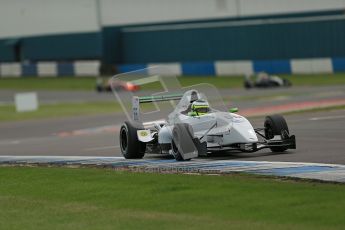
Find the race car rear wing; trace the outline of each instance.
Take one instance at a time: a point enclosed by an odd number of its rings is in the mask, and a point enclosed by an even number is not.
[[[139,103],[144,103],[157,102],[164,101],[175,100],[179,100],[181,99],[183,95],[181,94],[170,94],[172,95],[155,96],[151,96],[139,97]]]
[[[171,95],[153,96],[145,96],[143,97],[133,96],[132,101],[132,117],[134,121],[139,121],[140,119],[140,104],[145,103],[159,102],[168,101],[179,100],[182,98],[183,94],[169,94]]]

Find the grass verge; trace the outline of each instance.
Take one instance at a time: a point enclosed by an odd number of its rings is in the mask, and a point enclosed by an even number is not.
[[[78,78],[74,77],[43,78],[31,77],[23,77],[21,78],[0,78],[0,89],[28,90],[91,90],[95,89],[95,78],[86,77],[82,77]]]
[[[13,121],[26,120],[48,118],[52,118],[73,116],[90,115],[111,113],[116,112],[122,111],[122,110],[119,104],[114,102],[90,102],[86,103],[73,103],[57,104],[53,104],[41,105],[37,111],[23,112],[20,113],[16,112],[14,105],[0,105],[0,121]]]
[[[345,73],[335,73],[333,74],[305,74],[285,75],[278,75],[282,77],[290,79],[293,85],[298,86],[317,86],[334,85],[338,85],[345,84]]]
[[[76,116],[95,115],[99,115],[122,112],[122,108],[119,103],[115,102],[107,101],[102,102],[98,102],[68,103],[46,104],[40,105],[37,111],[20,112],[16,112],[15,105],[0,105],[0,122],[11,121],[29,120],[50,118],[69,117]],[[155,108],[154,104],[149,103],[141,105],[141,111],[151,111]]]
[[[343,229],[345,222],[343,214],[345,210],[345,186],[341,185],[277,180],[243,175],[221,176],[207,176],[140,173],[133,173],[101,169],[41,168],[11,167],[0,167],[0,229],[7,229],[163,229],[305,229]]]
[[[32,90],[38,90],[42,89],[47,90],[95,90],[95,78],[86,77],[70,77],[48,78],[25,77],[23,78],[4,78],[0,79],[0,89]],[[290,79],[294,86],[311,86],[330,85],[345,84],[345,73],[337,73],[335,74],[326,74],[304,75],[280,75],[283,77]],[[218,88],[239,88],[243,87],[243,77],[236,76],[232,77],[196,76],[186,76],[178,78],[183,86],[187,86],[202,83],[209,83],[214,85]],[[147,88],[151,89],[159,87],[159,84],[153,84]]]

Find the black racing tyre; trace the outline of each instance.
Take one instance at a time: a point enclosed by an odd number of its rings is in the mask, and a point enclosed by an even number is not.
[[[108,85],[105,87],[105,91],[108,92],[112,92],[112,89],[110,85]]]
[[[175,124],[175,125],[172,132],[173,137],[171,145],[172,145],[172,149],[173,153],[174,156],[177,161],[181,161],[185,160],[182,155],[178,147],[179,145],[181,150],[182,149],[187,152],[192,151],[195,147],[193,143],[193,137],[194,137],[193,133],[194,133],[192,128],[191,125],[184,123],[177,123],[179,124]],[[189,160],[191,159],[186,159]]]
[[[96,86],[96,91],[100,93],[103,91],[103,87],[99,85]]]
[[[244,88],[249,89],[251,89],[253,87],[251,82],[249,80],[245,80],[244,83]]]
[[[265,129],[265,136],[267,139],[271,139],[274,138],[274,135],[281,135],[283,139],[289,135],[289,130],[286,121],[283,116],[276,114],[278,115],[274,115],[266,116],[264,125]],[[288,149],[285,147],[278,146],[280,147],[270,147],[271,151],[274,152],[283,152]]]
[[[283,82],[284,86],[288,87],[292,85],[292,83],[287,79],[283,79]]]
[[[269,87],[278,87],[281,85],[279,83],[274,81],[270,81],[269,83]]]
[[[139,125],[134,124],[127,121],[121,126],[120,133],[120,148],[123,156],[127,159],[142,159],[145,154],[146,147],[146,143],[140,142],[138,139],[137,134],[137,130],[142,128],[144,128]]]

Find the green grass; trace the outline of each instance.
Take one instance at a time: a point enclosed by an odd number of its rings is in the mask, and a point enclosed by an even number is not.
[[[29,120],[51,118],[56,118],[77,116],[94,115],[107,114],[119,112],[123,111],[119,103],[115,102],[102,102],[66,103],[48,104],[44,104],[39,106],[38,110],[34,111],[24,112],[16,112],[15,105],[0,105],[0,122],[12,121]],[[141,111],[151,111],[155,109],[154,104],[149,103],[141,105]],[[160,108],[164,108],[164,106]]]
[[[72,77],[46,78],[25,77],[23,78],[6,78],[0,79],[0,89],[34,90],[38,90],[42,89],[49,90],[94,90],[96,82],[94,78]],[[304,75],[280,75],[289,79],[290,79],[295,86],[309,86],[330,85],[345,84],[345,73],[338,73],[336,74],[326,74]],[[239,88],[243,87],[243,77],[215,77],[186,76],[178,78],[183,86],[187,86],[202,83],[209,83],[214,85],[219,88]],[[152,84],[144,87],[147,89],[159,88],[159,84]]]
[[[345,185],[285,181],[263,178],[256,178],[245,175],[222,176],[170,175],[134,173],[100,169],[32,168],[0,167],[0,229],[181,229],[344,229],[345,223]]]
[[[218,77],[210,76],[212,77],[203,76],[205,77],[195,76],[186,76],[179,79],[182,86],[189,86],[202,83],[206,83],[211,84],[217,87],[218,88],[239,88],[243,87],[243,77],[236,76],[230,77]]]
[[[96,82],[95,78],[77,77],[79,78],[73,77],[46,78],[28,77],[24,77],[22,78],[6,78],[0,79],[0,89],[5,89],[28,90],[38,90],[42,89],[47,90],[95,90],[95,82]]]
[[[86,103],[73,103],[57,104],[41,105],[37,111],[23,112],[16,112],[14,105],[0,105],[0,121],[9,121],[28,120],[33,119],[52,118],[74,116],[103,114],[122,111],[122,110],[119,104],[114,102],[90,102]]]
[[[0,79],[0,89],[32,90],[94,90],[96,82],[95,78],[71,77],[49,78],[23,77],[25,78],[6,78]],[[243,77],[233,77],[225,78],[209,77],[189,76],[187,77],[182,77],[178,78],[182,86],[186,86],[203,83],[209,83],[214,85],[220,88],[233,88],[242,87],[243,83]],[[154,89],[161,88],[160,83],[153,83],[146,85],[142,86],[143,89]]]
[[[345,84],[345,73],[337,73],[333,74],[314,74],[308,75],[304,74],[294,75],[280,75],[278,76],[285,77],[291,80],[292,84],[296,86],[317,86],[330,85],[334,85]]]
[[[118,103],[112,102],[90,102],[88,103],[72,103],[45,105],[41,105],[38,111],[21,113],[16,113],[14,105],[0,105],[0,122],[5,121],[12,121],[33,119],[50,118],[73,116],[102,114],[122,111]],[[94,87],[95,79],[91,78],[71,78],[66,77],[62,78],[32,78],[10,79],[0,79],[0,89],[18,89],[25,90],[44,89],[69,90],[73,89],[78,90],[92,90]],[[345,84],[345,74],[335,74],[333,75],[300,75],[286,76],[296,85],[329,85]],[[179,78],[183,86],[198,84],[202,82],[213,84],[220,88],[241,87],[243,78],[239,77],[190,77]],[[232,99],[243,100],[263,99],[273,96],[269,95],[259,98],[252,96],[231,97]],[[146,85],[146,89],[151,89],[158,88],[160,84],[155,83]],[[285,96],[281,94],[272,95],[275,96]],[[143,107],[144,111],[147,107]]]

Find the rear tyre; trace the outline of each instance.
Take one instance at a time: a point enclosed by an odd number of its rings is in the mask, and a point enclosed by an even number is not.
[[[127,159],[142,159],[145,154],[146,147],[146,143],[140,142],[137,137],[137,130],[143,128],[141,127],[136,127],[131,123],[127,121],[121,126],[120,133],[120,148],[123,156]]]
[[[249,80],[245,80],[244,83],[244,88],[249,89],[251,89],[253,87],[250,81]]]
[[[287,79],[283,79],[284,86],[289,87],[293,84]]]
[[[275,135],[281,135],[283,139],[289,136],[289,130],[286,121],[283,116],[279,115],[270,115],[272,116],[267,116],[265,119],[264,128],[265,126],[265,135],[266,139],[273,139]],[[270,147],[271,151],[274,152],[283,152],[288,149],[285,147],[278,146],[280,147]]]
[[[96,86],[96,90],[99,94],[100,93],[103,91],[103,87],[99,85]]]

